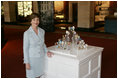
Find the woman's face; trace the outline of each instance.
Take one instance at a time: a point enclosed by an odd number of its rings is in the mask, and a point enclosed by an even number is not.
[[[33,27],[37,27],[38,26],[40,22],[39,23],[39,18],[35,17],[37,18],[34,18],[31,20],[31,24]]]

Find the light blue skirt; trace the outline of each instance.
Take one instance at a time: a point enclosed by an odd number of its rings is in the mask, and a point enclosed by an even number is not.
[[[35,78],[43,75],[44,74],[45,64],[45,56],[41,56],[43,57],[32,57],[28,58],[30,59],[30,70],[27,70],[26,68],[26,77],[29,78]]]

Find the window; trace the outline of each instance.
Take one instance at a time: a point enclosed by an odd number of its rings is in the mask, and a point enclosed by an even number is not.
[[[22,16],[27,17],[27,15],[31,15],[32,13],[32,1],[20,1],[17,3],[18,9],[18,15]]]

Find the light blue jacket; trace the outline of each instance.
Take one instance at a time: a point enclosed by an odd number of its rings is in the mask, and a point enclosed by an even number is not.
[[[47,48],[44,42],[44,39],[45,31],[39,27],[38,28],[38,35],[36,34],[32,28],[32,26],[30,26],[29,29],[24,32],[23,45],[23,51],[24,59],[24,63],[29,63],[29,58],[32,57],[39,57],[44,56],[47,52]]]

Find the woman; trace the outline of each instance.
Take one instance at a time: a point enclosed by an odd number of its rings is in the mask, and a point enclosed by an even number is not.
[[[45,31],[39,27],[38,26],[40,22],[39,19],[39,15],[37,13],[33,13],[30,17],[31,21],[31,25],[28,30],[24,32],[23,46],[24,62],[26,69],[26,77],[31,78],[40,77],[44,74],[44,70],[45,64],[44,62],[46,54],[47,52],[47,56],[50,57],[52,56],[52,53],[48,52],[46,46],[44,42],[44,39]]]

